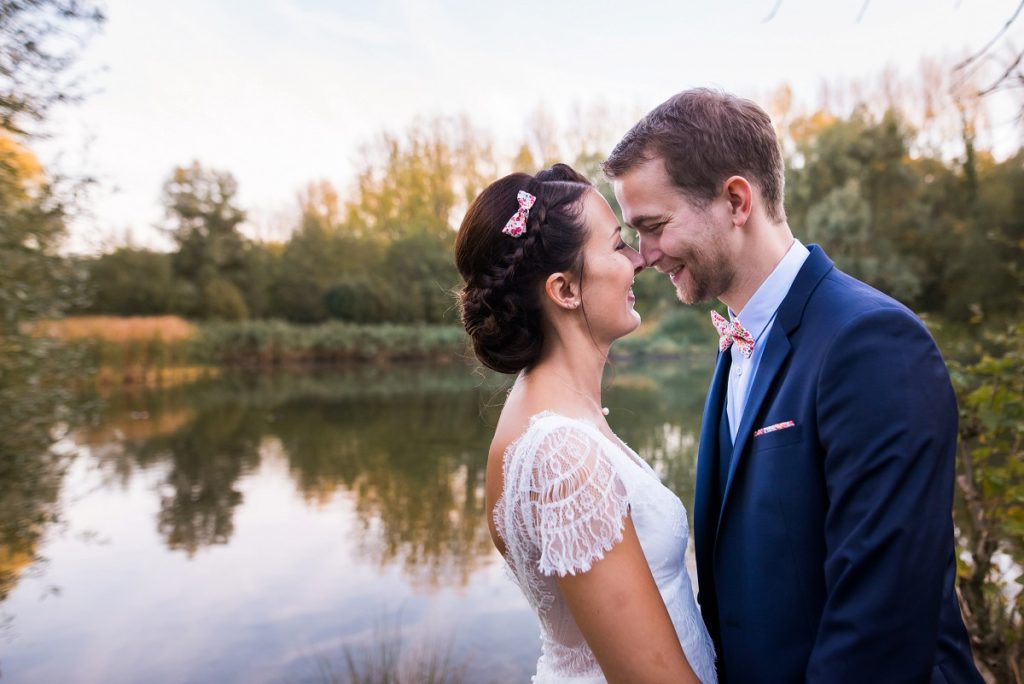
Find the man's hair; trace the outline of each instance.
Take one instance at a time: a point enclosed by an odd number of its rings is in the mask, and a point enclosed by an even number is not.
[[[678,93],[654,109],[629,130],[601,166],[608,178],[619,177],[643,162],[659,157],[663,159],[667,173],[678,188],[693,201],[704,207],[720,193],[723,182],[732,175],[741,175],[758,187],[765,202],[765,212],[774,221],[786,220],[783,203],[784,169],[780,145],[768,114],[752,101],[713,89],[697,88]]]

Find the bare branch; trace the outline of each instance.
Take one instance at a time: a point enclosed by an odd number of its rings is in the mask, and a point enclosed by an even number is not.
[[[865,0],[865,1],[857,17],[856,22],[860,23],[868,7],[870,0]]]
[[[767,23],[773,19],[781,6],[783,0],[777,0],[774,6],[770,12],[762,21],[762,23]]]
[[[1024,9],[1024,0],[1022,0],[1012,15],[997,34],[979,51],[966,59],[954,67],[954,72],[963,69],[981,57],[1002,37]]]
[[[1020,52],[1016,57],[1009,65],[1001,76],[996,79],[986,88],[980,91],[978,95],[982,97],[998,90],[1004,81],[1010,77],[1014,70],[1018,68],[1024,60],[1024,52]]]

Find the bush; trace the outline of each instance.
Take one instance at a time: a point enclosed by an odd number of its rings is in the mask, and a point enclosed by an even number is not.
[[[205,310],[208,317],[217,320],[233,321],[244,320],[249,317],[248,308],[240,291],[233,283],[223,279],[214,279],[204,289]]]
[[[193,358],[200,362],[233,365],[275,365],[295,363],[331,363],[357,361],[456,358],[464,352],[465,334],[462,328],[453,326],[405,325],[363,325],[345,322],[330,322],[314,326],[304,326],[273,320],[240,322],[213,322],[201,325],[193,342]]]
[[[90,311],[119,315],[156,315],[170,312],[174,287],[170,254],[131,248],[120,248],[111,253],[101,255],[86,264],[88,275],[87,285],[91,300],[88,306]]]
[[[323,300],[324,306],[331,318],[361,323],[371,322],[380,320],[384,305],[382,299],[380,285],[373,282],[367,278],[353,278],[337,282],[324,293]]]

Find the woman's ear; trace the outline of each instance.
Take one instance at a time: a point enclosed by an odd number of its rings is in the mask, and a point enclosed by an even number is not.
[[[574,278],[563,272],[557,272],[550,275],[545,282],[545,295],[557,308],[568,310],[578,309],[581,299],[579,288]]]

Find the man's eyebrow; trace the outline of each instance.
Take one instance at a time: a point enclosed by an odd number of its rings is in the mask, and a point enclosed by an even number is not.
[[[660,223],[663,220],[661,216],[642,215],[632,218],[634,219],[626,224],[635,229],[641,229],[650,224]]]

